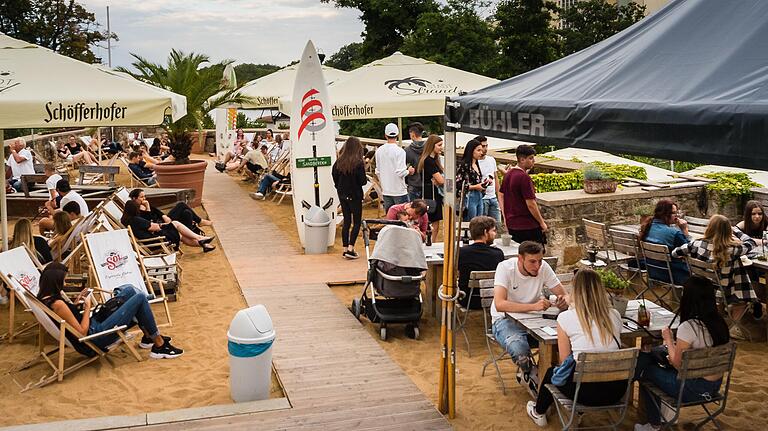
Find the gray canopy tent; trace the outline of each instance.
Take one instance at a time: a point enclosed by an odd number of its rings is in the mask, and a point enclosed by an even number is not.
[[[532,71],[468,94],[451,98],[446,109],[447,121],[465,132],[565,147],[572,146],[604,151],[762,169],[768,166],[768,147],[765,143],[768,132],[768,1],[761,0],[672,0],[667,6],[620,33],[584,50]]]

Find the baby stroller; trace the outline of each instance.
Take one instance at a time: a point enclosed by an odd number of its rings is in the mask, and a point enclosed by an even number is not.
[[[361,296],[352,300],[352,311],[357,319],[364,315],[370,322],[380,324],[380,336],[383,341],[387,339],[387,328],[389,324],[406,324],[406,334],[411,338],[418,339],[419,333],[418,325],[422,312],[421,281],[424,280],[427,267],[419,233],[408,227],[402,222],[387,220],[364,220],[362,224],[363,236],[368,264],[367,278]],[[369,251],[371,239],[378,241],[371,255]]]

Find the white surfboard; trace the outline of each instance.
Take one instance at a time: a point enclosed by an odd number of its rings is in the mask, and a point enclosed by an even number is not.
[[[291,175],[293,191],[293,203],[297,228],[302,245],[305,245],[304,230],[304,218],[310,205],[321,207],[328,215],[331,221],[327,246],[333,245],[335,240],[336,212],[339,203],[331,172],[332,166],[336,159],[335,134],[327,88],[315,47],[310,40],[304,49],[296,75],[292,101],[291,119],[290,121],[292,145],[291,150]]]

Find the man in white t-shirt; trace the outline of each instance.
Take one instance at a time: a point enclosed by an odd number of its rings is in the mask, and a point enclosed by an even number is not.
[[[391,206],[408,202],[408,191],[405,180],[406,176],[411,175],[415,172],[415,167],[406,165],[406,155],[405,150],[398,145],[397,140],[399,129],[394,123],[388,123],[385,128],[385,136],[388,142],[377,149],[375,153],[376,171],[382,190],[384,211],[388,211]]]
[[[42,234],[47,231],[52,230],[54,225],[52,215],[59,207],[59,203],[62,197],[57,193],[56,188],[58,181],[62,180],[62,176],[55,172],[55,166],[49,163],[45,165],[45,173],[47,177],[45,184],[50,198],[45,204],[45,208],[47,209],[49,216],[40,219],[38,226],[40,233]]]
[[[565,290],[552,269],[543,259],[544,248],[540,243],[526,241],[519,245],[518,257],[501,262],[496,269],[494,284],[494,299],[490,310],[493,323],[492,327],[494,336],[510,355],[513,361],[518,365],[524,376],[533,375],[530,346],[525,328],[509,318],[505,317],[506,312],[521,313],[547,310],[552,304],[561,309],[567,309],[567,304],[564,298]],[[557,301],[553,304],[546,298],[549,293],[557,295]]]
[[[502,226],[501,219],[501,213],[499,203],[497,196],[500,186],[499,182],[496,177],[497,163],[494,157],[487,155],[488,151],[488,142],[486,136],[476,136],[474,139],[480,142],[484,155],[482,159],[478,160],[479,167],[482,174],[485,178],[489,178],[491,182],[485,190],[485,194],[483,197],[483,215],[491,217],[496,220],[497,230],[501,230]]]
[[[18,192],[21,191],[21,175],[30,174],[35,174],[33,156],[30,150],[26,148],[26,144],[23,138],[18,138],[9,145],[10,154],[5,164],[11,168],[12,176],[8,183]]]
[[[67,180],[62,179],[58,182],[56,187],[57,191],[62,197],[60,204],[60,208],[62,208],[68,203],[73,201],[78,203],[80,207],[80,216],[85,217],[90,214],[87,204],[84,199],[78,193],[71,189],[71,187]]]

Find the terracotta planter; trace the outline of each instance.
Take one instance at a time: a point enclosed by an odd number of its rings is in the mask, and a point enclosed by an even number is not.
[[[157,175],[157,181],[160,187],[167,188],[192,188],[195,192],[194,199],[187,203],[192,207],[196,207],[200,205],[203,191],[204,177],[208,162],[203,160],[191,160],[191,164],[178,165],[170,163],[161,163],[155,166],[155,171]]]
[[[584,184],[583,187],[585,192],[590,194],[609,193],[615,192],[618,186],[618,182],[614,180],[584,180]]]

